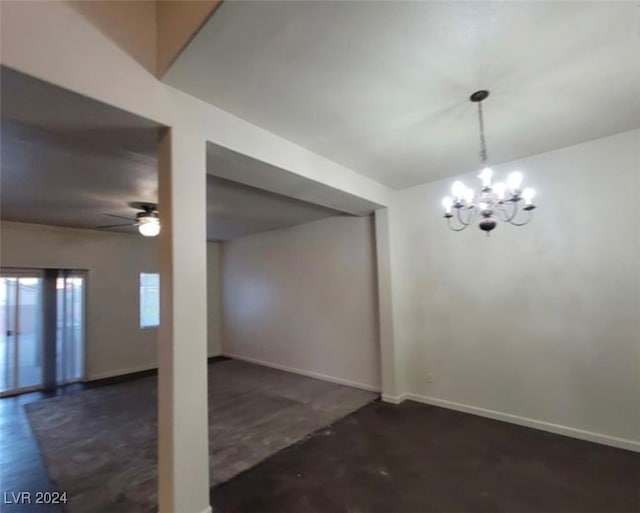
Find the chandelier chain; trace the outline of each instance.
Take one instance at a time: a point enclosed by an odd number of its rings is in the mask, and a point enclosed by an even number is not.
[[[478,104],[478,117],[479,121],[480,143],[480,151],[479,153],[481,162],[484,164],[487,162],[487,154],[485,137],[484,130],[484,122],[482,106],[481,100]]]

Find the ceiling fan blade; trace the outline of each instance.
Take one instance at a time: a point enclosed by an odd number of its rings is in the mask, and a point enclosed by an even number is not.
[[[136,219],[122,216],[113,214],[103,213],[103,215],[116,218],[124,219],[130,221],[136,221]]]
[[[126,224],[108,225],[95,227],[94,229],[105,229],[116,228],[125,227],[136,226],[136,223],[128,223]]]

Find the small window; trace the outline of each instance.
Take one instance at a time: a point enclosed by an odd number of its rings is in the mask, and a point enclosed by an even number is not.
[[[140,328],[158,327],[160,318],[160,307],[159,296],[160,292],[159,285],[159,273],[140,273]]]

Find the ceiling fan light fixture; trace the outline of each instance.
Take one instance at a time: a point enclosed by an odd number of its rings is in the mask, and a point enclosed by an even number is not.
[[[140,234],[146,237],[154,237],[158,235],[161,228],[158,216],[149,215],[147,216],[142,216],[138,218],[139,223],[138,226],[138,230]]]
[[[115,214],[103,214],[108,216],[126,220],[129,222],[115,225],[98,226],[96,229],[109,229],[131,227],[137,227],[139,233],[146,237],[155,237],[160,233],[161,227],[157,206],[155,203],[143,202],[131,202],[128,206],[139,211],[134,218],[126,217]]]

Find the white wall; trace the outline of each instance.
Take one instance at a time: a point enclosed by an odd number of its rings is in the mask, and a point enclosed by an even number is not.
[[[345,217],[329,218],[295,227],[252,235],[224,243],[222,247],[223,339],[223,353],[375,390],[380,387],[380,361],[377,320],[375,248],[372,217]]]
[[[86,373],[88,380],[157,367],[157,329],[139,329],[139,272],[158,272],[156,239],[147,239],[138,235],[75,229],[19,223],[2,222],[0,234],[0,266],[5,267],[49,268],[71,268],[88,270],[87,291],[87,322]],[[209,322],[219,323],[219,281],[216,272],[212,272],[209,296]],[[215,326],[209,326],[209,355],[219,354],[219,330]],[[208,243],[208,259],[209,269],[219,269],[218,244]]]
[[[523,169],[527,182],[539,190],[538,205],[532,224],[521,228],[500,225],[488,238],[474,226],[459,234],[447,230],[439,204],[454,178],[396,192],[391,209],[391,246],[396,354],[401,361],[400,389],[417,399],[640,450],[640,201],[640,130],[636,130],[493,167],[500,177],[514,169]],[[480,182],[472,175],[463,177],[467,184]]]

